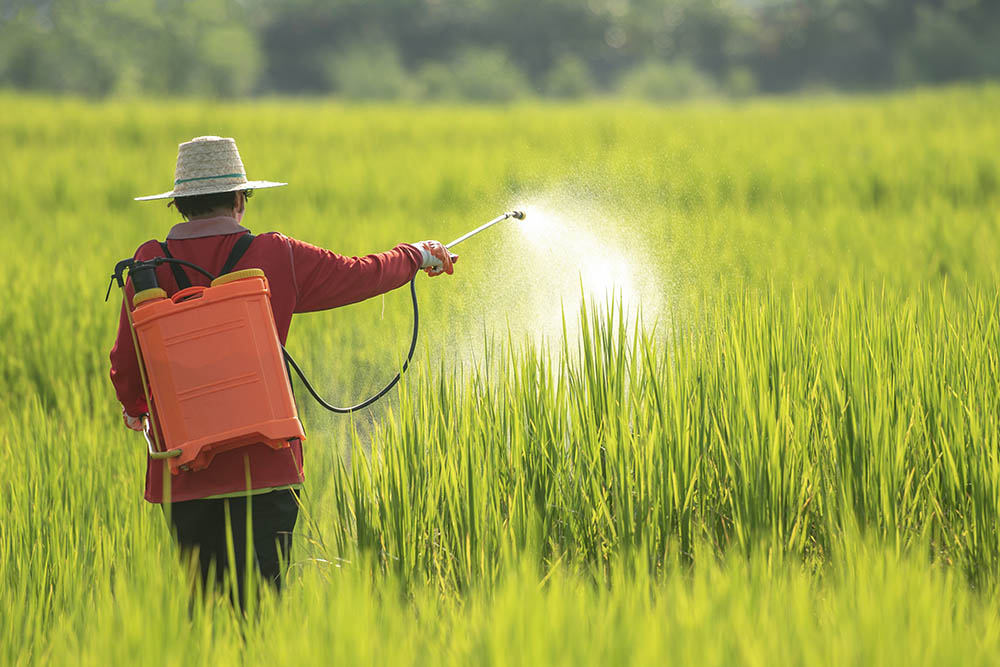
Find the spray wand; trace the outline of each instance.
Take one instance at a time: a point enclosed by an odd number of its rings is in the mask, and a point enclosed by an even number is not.
[[[523,211],[513,210],[507,212],[480,226],[466,233],[444,246],[445,249],[450,249],[457,245],[482,232],[494,225],[505,220],[513,218],[513,219],[524,220],[526,215]],[[443,268],[439,259],[431,257],[432,266],[429,268],[438,269]],[[453,259],[456,257],[452,255]]]
[[[418,337],[419,319],[419,311],[415,288],[416,275],[410,282],[410,289],[413,312],[413,328],[410,346],[405,360],[400,370],[390,382],[378,392],[369,398],[356,405],[344,408],[332,405],[321,397],[313,387],[295,361],[283,346],[282,350],[285,358],[289,365],[297,374],[308,392],[325,410],[340,414],[349,414],[362,409],[371,405],[388,393],[399,381],[402,375],[408,368],[414,354]],[[510,219],[524,220],[527,216],[523,211],[511,210],[464,234],[446,245],[445,249],[450,249],[493,226],[505,220]],[[430,268],[440,268],[440,263],[435,267]]]
[[[524,220],[527,216],[524,212],[516,210],[512,210],[501,215],[473,230],[461,236],[445,246],[449,249],[482,232],[494,225],[505,220],[512,218],[520,220]]]

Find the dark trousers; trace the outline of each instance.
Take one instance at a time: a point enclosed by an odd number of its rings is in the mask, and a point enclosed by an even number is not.
[[[251,514],[253,549],[251,556],[263,581],[270,582],[279,592],[281,587],[281,563],[287,564],[292,542],[292,535],[298,512],[298,492],[293,490],[280,490],[247,497],[195,500],[173,503],[170,508],[170,519],[184,558],[197,558],[203,591],[214,585],[222,588],[230,575],[230,567],[235,570],[238,588],[238,600],[241,608],[245,603],[245,583],[247,548],[247,513],[249,504]],[[227,546],[227,531],[226,510],[227,506],[233,545],[233,563],[229,558]]]

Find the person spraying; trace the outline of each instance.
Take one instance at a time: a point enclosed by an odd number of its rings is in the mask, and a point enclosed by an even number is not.
[[[283,347],[294,314],[336,308],[389,292],[410,282],[421,268],[432,276],[452,274],[458,258],[437,241],[399,244],[390,251],[359,257],[347,257],[276,232],[255,236],[242,224],[252,192],[287,185],[279,182],[249,180],[234,139],[205,135],[179,145],[173,189],[161,194],[135,198],[139,201],[168,199],[185,220],[171,227],[163,243],[152,239],[139,246],[129,263],[146,267],[153,288],[136,290],[139,273],[131,273],[128,280],[117,277],[125,292],[117,336],[110,357],[110,376],[122,408],[124,425],[133,430],[151,432],[157,441],[163,440],[162,424],[154,417],[141,354],[137,349],[133,317],[139,299],[151,296],[181,301],[214,284],[208,274],[259,275],[266,279],[275,335]],[[145,500],[166,505],[174,533],[186,559],[196,557],[202,586],[224,582],[229,568],[235,569],[241,604],[245,594],[246,512],[250,507],[254,562],[262,578],[281,588],[280,562],[287,561],[298,511],[298,491],[304,483],[302,437],[291,437],[279,448],[261,442],[213,452],[208,464],[170,468],[164,454],[151,450],[147,460]],[[235,563],[227,558],[227,525],[231,531]]]

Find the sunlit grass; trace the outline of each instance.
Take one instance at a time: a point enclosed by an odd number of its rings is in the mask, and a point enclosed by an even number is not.
[[[360,107],[288,101],[235,105],[184,101],[91,103],[0,95],[0,200],[3,212],[0,401],[0,663],[406,663],[987,664],[995,660],[1000,629],[993,601],[998,587],[1000,472],[996,424],[1000,413],[1000,188],[998,88],[986,86],[878,98],[776,101],[682,107],[520,106],[507,109]],[[307,485],[287,591],[279,601],[265,596],[246,630],[222,597],[193,606],[160,510],[141,501],[143,446],[123,430],[106,371],[118,306],[101,301],[113,263],[149,237],[163,238],[175,213],[130,199],[168,187],[177,142],[208,132],[236,136],[252,178],[288,180],[291,187],[254,196],[246,221],[256,233],[274,229],[353,255],[434,236],[445,241],[509,208],[525,205],[538,227],[500,226],[464,245],[455,277],[419,281],[423,335],[417,365],[390,399],[355,419],[334,418],[301,401],[307,427]],[[391,376],[405,347],[409,323],[405,293],[295,320],[288,346],[338,403],[359,397]]]

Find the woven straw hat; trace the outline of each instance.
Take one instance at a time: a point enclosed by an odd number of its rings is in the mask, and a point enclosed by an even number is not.
[[[165,193],[135,198],[136,201],[163,199],[174,197],[181,197],[283,186],[288,183],[247,180],[245,170],[234,139],[215,136],[201,136],[179,145],[175,174],[174,189]]]

